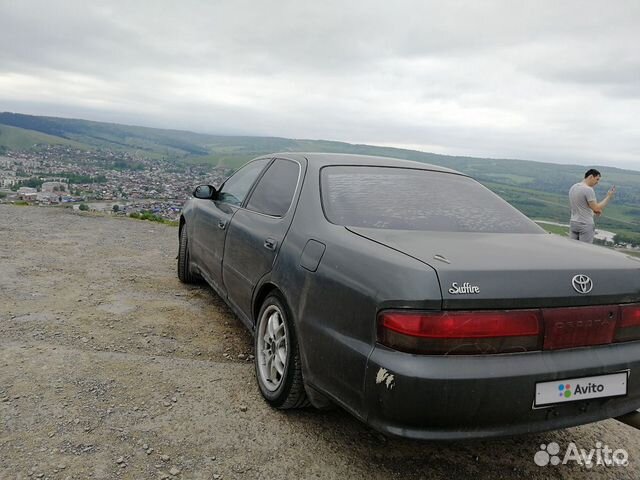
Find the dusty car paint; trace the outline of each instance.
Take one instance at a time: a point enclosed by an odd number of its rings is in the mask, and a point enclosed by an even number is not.
[[[467,233],[404,231],[338,225],[328,221],[321,202],[321,169],[330,165],[390,166],[461,175],[445,168],[392,159],[348,155],[283,153],[260,158],[288,159],[300,165],[300,177],[290,208],[282,218],[273,218],[215,200],[191,199],[184,208],[180,224],[193,240],[190,267],[204,278],[252,331],[262,302],[270,292],[277,291],[285,300],[294,320],[305,386],[311,402],[320,406],[327,398],[382,432],[413,438],[442,439],[494,436],[566,427],[622,414],[640,408],[640,341],[561,350],[489,355],[418,355],[393,350],[377,342],[377,316],[387,309],[421,311],[548,308],[639,302],[640,298],[640,263],[621,254],[547,234]],[[627,396],[577,402],[540,409],[531,408],[536,382],[622,371],[629,371],[629,390]],[[593,278],[593,290],[586,295],[578,294],[570,282],[577,273]]]

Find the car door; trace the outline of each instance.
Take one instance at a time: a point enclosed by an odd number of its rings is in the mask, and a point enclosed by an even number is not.
[[[196,234],[194,240],[196,250],[198,254],[197,262],[203,275],[212,286],[222,296],[226,296],[226,290],[222,278],[222,266],[225,241],[230,221],[234,214],[246,199],[252,187],[264,169],[271,159],[264,158],[255,160],[246,164],[224,182],[214,199],[210,200],[200,200],[195,218],[195,230]]]
[[[296,161],[277,158],[268,168],[258,182],[244,208],[238,209],[231,222],[227,235],[223,266],[223,279],[228,292],[228,300],[243,314],[245,322],[252,322],[251,310],[252,294],[259,280],[271,271],[277,254],[292,220],[294,211],[293,202],[302,178],[302,165]]]

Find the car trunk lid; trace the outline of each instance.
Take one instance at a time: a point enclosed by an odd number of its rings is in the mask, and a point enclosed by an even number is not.
[[[440,283],[444,309],[505,309],[618,304],[636,302],[640,299],[640,260],[605,248],[586,244],[549,234],[502,234],[487,233],[406,231],[348,227],[351,232],[413,257],[436,270]]]

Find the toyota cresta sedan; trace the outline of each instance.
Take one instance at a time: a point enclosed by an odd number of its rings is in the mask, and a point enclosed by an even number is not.
[[[260,392],[271,406],[281,409],[338,405],[382,433],[417,439],[476,438],[520,434],[579,425],[625,414],[640,408],[640,261],[624,254],[550,234],[492,192],[464,174],[441,167],[397,159],[340,154],[286,153],[263,156],[245,164],[217,189],[210,185],[199,185],[181,213],[179,232],[178,278],[185,284],[203,279],[223,298],[255,337],[255,375]]]

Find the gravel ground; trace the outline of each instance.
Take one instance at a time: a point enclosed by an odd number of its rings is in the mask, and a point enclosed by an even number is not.
[[[214,479],[256,478],[261,479],[365,479],[524,478],[529,479],[640,478],[640,431],[613,420],[556,432],[480,442],[420,443],[382,437],[341,410],[326,412],[310,410],[284,413],[270,409],[258,393],[251,360],[252,338],[210,288],[180,285],[175,275],[177,228],[129,219],[73,213],[66,209],[0,205],[0,479],[42,478],[57,479],[155,479],[159,478]],[[630,458],[628,467],[583,466],[576,464],[537,467],[533,456],[551,442],[559,443],[562,455],[571,441],[587,451],[601,445],[626,449]]]

